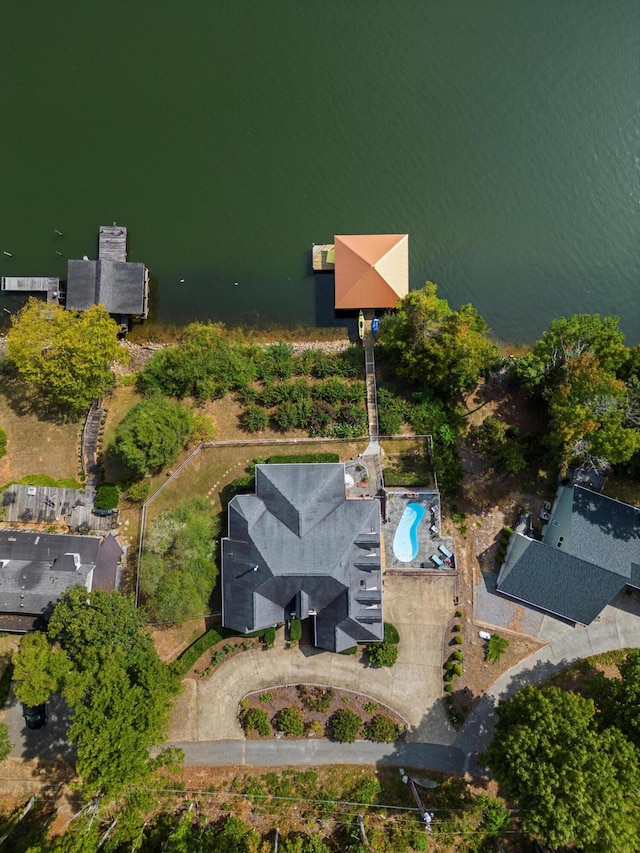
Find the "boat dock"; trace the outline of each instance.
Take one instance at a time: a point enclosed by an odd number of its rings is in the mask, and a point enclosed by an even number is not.
[[[34,293],[46,293],[48,303],[59,304],[60,300],[60,282],[59,278],[51,277],[2,277],[0,281],[0,289],[4,292],[10,292],[23,294]]]
[[[112,226],[101,226],[99,232],[99,241],[98,256],[100,260],[105,260],[117,262],[126,262],[127,258],[127,251],[126,247],[127,241],[127,228],[115,225]]]
[[[335,268],[335,244],[314,244],[312,246],[312,266],[314,272],[334,272]]]

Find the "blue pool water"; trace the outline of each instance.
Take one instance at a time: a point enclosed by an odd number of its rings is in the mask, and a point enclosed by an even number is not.
[[[404,510],[394,537],[393,546],[393,551],[395,556],[399,561],[408,563],[416,559],[418,552],[418,544],[417,529],[420,522],[423,518],[425,514],[425,509],[421,504],[413,503],[409,503]]]

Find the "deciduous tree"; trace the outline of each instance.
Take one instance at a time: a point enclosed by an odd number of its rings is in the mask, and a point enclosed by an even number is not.
[[[82,312],[75,312],[31,298],[20,312],[12,318],[12,325],[7,336],[7,355],[16,366],[21,377],[33,388],[41,401],[71,418],[75,418],[90,405],[93,399],[102,395],[113,383],[112,362],[126,360],[126,352],[117,343],[117,326],[102,305],[96,305]]]
[[[586,851],[608,849],[617,853],[632,853],[640,848],[640,823],[637,791],[640,780],[637,754],[632,744],[615,727],[599,731],[594,703],[575,694],[554,688],[527,687],[518,691],[512,698],[501,701],[497,707],[498,720],[494,738],[486,756],[488,765],[509,796],[518,801],[523,810],[522,825],[525,831],[554,847],[572,846]]]

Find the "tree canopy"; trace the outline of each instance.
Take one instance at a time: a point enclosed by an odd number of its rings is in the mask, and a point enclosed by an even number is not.
[[[549,687],[542,688],[526,687],[497,705],[498,720],[494,738],[486,756],[488,765],[509,796],[517,800],[523,809],[522,824],[524,830],[554,847],[574,846],[582,850],[609,849],[618,853],[632,853],[640,848],[640,822],[637,791],[640,780],[637,752],[631,742],[616,728],[598,729],[594,702],[572,693]]]
[[[437,297],[437,285],[427,282],[422,290],[412,291],[399,302],[397,311],[382,319],[379,337],[399,376],[414,385],[431,386],[447,397],[470,391],[477,383],[480,376],[499,360],[498,348],[488,337],[488,328],[484,320],[472,305],[468,304],[452,311],[447,301]]]
[[[20,376],[33,388],[39,400],[73,419],[90,405],[93,399],[102,395],[113,383],[112,362],[126,360],[126,353],[117,343],[117,326],[102,305],[95,305],[82,312],[75,312],[31,298],[17,315],[12,318],[12,324],[7,336],[7,356],[15,364]]]
[[[194,425],[191,410],[185,406],[161,397],[154,396],[139,403],[130,410],[118,426],[108,451],[121,461],[133,477],[140,478],[146,473],[156,471],[173,462],[190,438]]]
[[[163,742],[167,733],[171,699],[179,690],[179,683],[170,670],[158,657],[150,636],[144,627],[144,616],[129,599],[116,592],[88,591],[81,586],[67,591],[54,609],[46,635],[26,635],[15,657],[16,672],[19,676],[17,695],[45,701],[49,692],[60,691],[74,714],[68,735],[77,748],[76,768],[86,795],[110,800],[120,796],[132,786],[143,784],[151,778],[155,769],[175,759],[175,750],[166,750],[153,759],[149,751]]]

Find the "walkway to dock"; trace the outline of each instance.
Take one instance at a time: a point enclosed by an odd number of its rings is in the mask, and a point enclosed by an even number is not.
[[[46,293],[47,303],[59,304],[60,288],[60,280],[56,277],[24,277],[13,276],[9,277],[2,277],[0,284],[0,289],[3,291],[23,294],[36,293]]]

